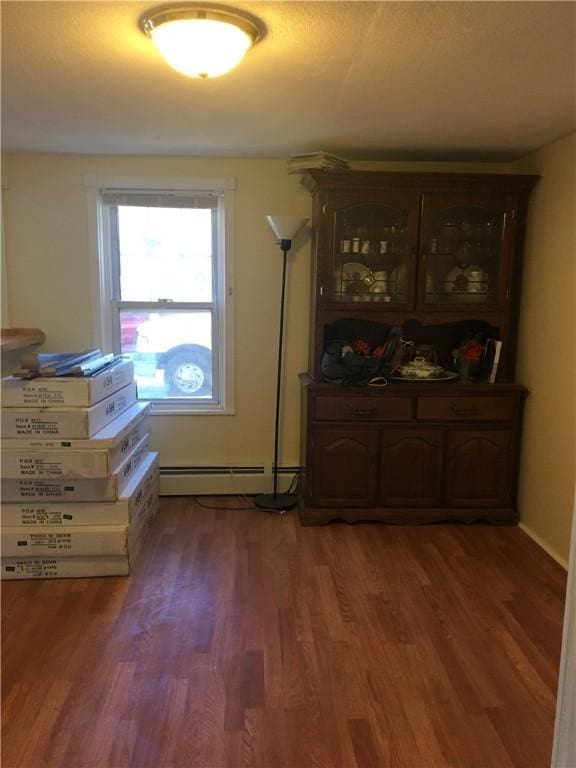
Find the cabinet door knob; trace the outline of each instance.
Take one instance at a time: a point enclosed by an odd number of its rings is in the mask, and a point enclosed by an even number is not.
[[[475,416],[478,411],[477,407],[473,405],[471,406],[466,406],[455,404],[451,404],[450,409],[456,416],[464,417],[468,417]]]

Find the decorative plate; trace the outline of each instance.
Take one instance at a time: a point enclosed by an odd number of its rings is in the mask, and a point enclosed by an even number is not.
[[[349,262],[344,264],[342,268],[343,274],[345,280],[362,280],[370,274],[369,268],[364,264],[357,262]]]
[[[394,376],[387,377],[392,381],[399,382],[443,382],[457,379],[459,376],[457,372],[444,371],[444,373],[436,376],[424,377],[426,378],[418,377]]]

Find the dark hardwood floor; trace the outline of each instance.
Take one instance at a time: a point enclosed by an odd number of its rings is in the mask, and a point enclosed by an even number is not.
[[[188,498],[164,498],[132,577],[13,582],[2,584],[3,636],[3,768],[228,768],[251,765],[260,768],[379,768],[384,766],[478,768],[547,768],[550,762],[565,586],[565,572],[515,527],[459,526],[392,527],[380,524],[335,525],[302,529],[293,514],[281,517],[254,510],[224,509],[244,503],[229,497],[202,501],[222,505],[220,511],[201,508]]]

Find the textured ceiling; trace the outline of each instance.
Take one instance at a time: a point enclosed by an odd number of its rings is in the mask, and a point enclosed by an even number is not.
[[[234,5],[260,18],[268,32],[235,71],[217,80],[190,80],[169,69],[137,26],[140,15],[158,3],[134,1],[65,2],[2,1],[2,145],[5,150],[73,153],[176,154],[281,157],[321,148],[351,158],[512,159],[576,130],[576,2],[274,2],[238,2]]]

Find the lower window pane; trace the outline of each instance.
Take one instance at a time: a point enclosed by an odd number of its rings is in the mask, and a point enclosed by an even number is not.
[[[192,310],[144,312],[140,311],[120,310],[121,351],[133,359],[140,400],[170,399],[177,398],[212,399],[212,317],[210,311],[196,311]]]

